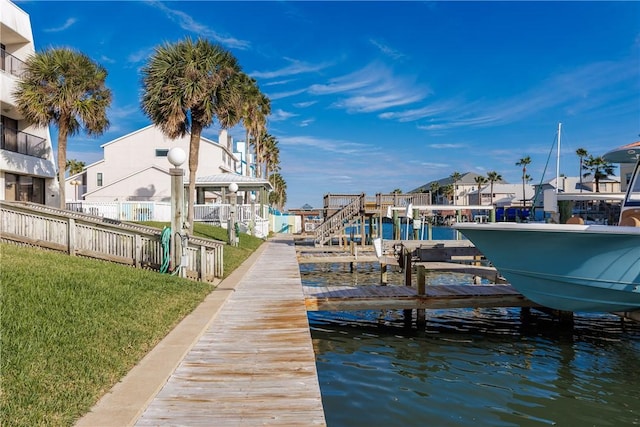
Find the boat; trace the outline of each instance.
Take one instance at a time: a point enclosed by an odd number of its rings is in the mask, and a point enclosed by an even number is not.
[[[610,163],[635,163],[634,171],[623,201],[618,225],[553,224],[549,223],[458,223],[453,226],[474,244],[514,288],[530,300],[544,307],[562,311],[581,312],[629,312],[640,311],[640,141],[610,151],[602,157]]]

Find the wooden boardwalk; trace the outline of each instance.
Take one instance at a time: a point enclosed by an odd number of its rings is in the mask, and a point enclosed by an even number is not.
[[[284,237],[266,242],[267,248],[243,278],[225,304],[216,319],[188,354],[135,424],[141,426],[177,425],[228,426],[284,425],[290,426],[309,425],[327,425],[325,421],[310,332],[305,308],[300,275],[292,238]]]

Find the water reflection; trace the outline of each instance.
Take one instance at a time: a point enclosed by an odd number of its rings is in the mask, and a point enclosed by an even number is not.
[[[425,330],[405,329],[401,310],[309,313],[326,416],[329,426],[421,426],[425,425],[535,426],[545,425],[576,426],[588,425],[605,426],[640,425],[640,396],[637,392],[640,381],[640,324],[622,321],[614,315],[576,314],[573,328],[564,328],[552,317],[534,310],[529,318],[521,318],[520,309],[483,309],[435,310],[427,312],[427,324]],[[312,281],[322,285],[344,284],[350,273],[310,270],[302,273],[303,282]],[[375,284],[379,278],[376,271],[357,274],[354,285]],[[449,277],[432,280],[460,280]]]

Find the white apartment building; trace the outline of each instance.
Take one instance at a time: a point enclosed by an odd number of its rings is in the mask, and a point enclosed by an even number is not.
[[[130,201],[144,201],[169,202],[171,195],[171,182],[169,171],[172,166],[166,157],[172,147],[179,147],[189,154],[190,135],[173,140],[164,135],[158,127],[150,125],[102,145],[103,159],[85,167],[82,172],[66,179],[66,188],[67,202],[83,200],[97,202]],[[233,152],[233,141],[226,130],[221,130],[218,143],[201,136],[197,177],[225,174],[235,174],[238,161]],[[188,160],[181,166],[185,171],[185,183],[188,182]],[[217,195],[204,195],[205,201],[214,201]]]
[[[16,89],[18,80],[25,67],[24,62],[35,50],[29,15],[9,0],[0,0],[0,184],[3,191],[0,191],[0,199],[11,201],[27,201],[54,206],[58,206],[59,188],[57,181],[55,159],[48,127],[35,127],[25,120],[17,111],[13,93]]]

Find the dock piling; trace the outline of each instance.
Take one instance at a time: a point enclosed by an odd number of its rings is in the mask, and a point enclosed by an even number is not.
[[[425,266],[417,266],[417,292],[418,296],[422,296],[426,295],[426,281]],[[418,329],[424,329],[426,325],[426,310],[419,307],[416,311],[416,325]]]

